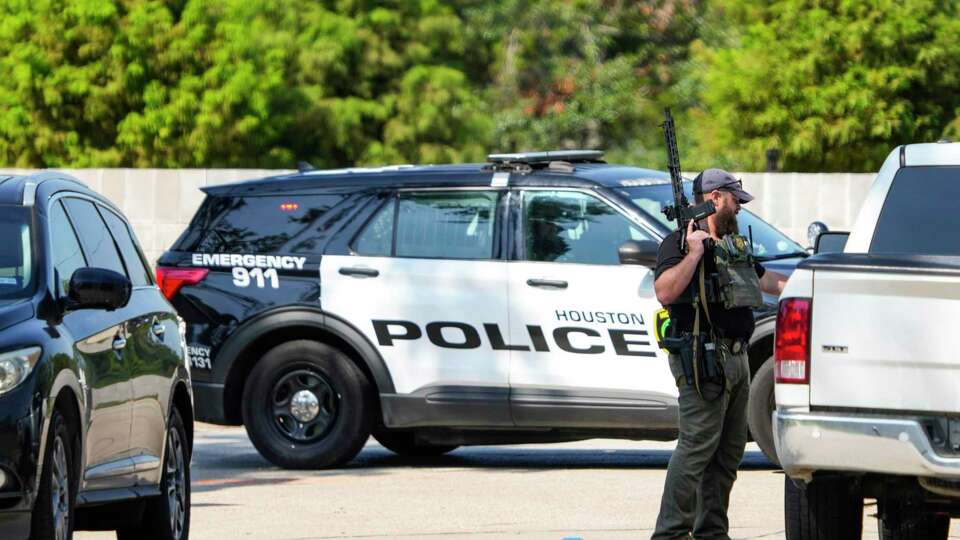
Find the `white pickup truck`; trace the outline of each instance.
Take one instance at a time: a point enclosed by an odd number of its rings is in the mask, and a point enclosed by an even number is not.
[[[791,540],[861,538],[865,499],[876,499],[881,539],[947,539],[951,516],[960,517],[960,213],[960,144],[938,143],[900,146],[888,156],[870,190],[842,252],[819,254],[800,263],[788,282],[779,305],[774,352],[776,410],[773,416],[776,450],[787,477],[785,488],[786,537]]]

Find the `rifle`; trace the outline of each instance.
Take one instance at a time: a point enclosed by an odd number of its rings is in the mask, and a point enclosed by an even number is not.
[[[670,173],[674,199],[674,205],[663,207],[663,212],[668,220],[676,220],[679,233],[679,249],[684,255],[687,251],[685,236],[689,220],[700,221],[717,211],[712,201],[706,201],[696,206],[690,205],[683,191],[681,172],[674,122],[669,108],[665,108],[665,122],[660,126],[664,129],[668,158],[668,169]]]

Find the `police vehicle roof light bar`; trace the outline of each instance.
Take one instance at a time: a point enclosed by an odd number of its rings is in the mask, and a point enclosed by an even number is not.
[[[491,154],[487,156],[487,161],[494,164],[525,163],[529,164],[536,163],[548,163],[554,161],[579,162],[602,162],[603,151],[595,150],[562,150],[558,151],[525,152],[513,153]]]

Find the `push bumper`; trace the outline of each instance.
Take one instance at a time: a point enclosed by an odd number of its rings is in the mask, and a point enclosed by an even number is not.
[[[775,415],[776,445],[782,467],[789,476],[796,478],[808,478],[816,470],[867,472],[960,479],[960,456],[945,456],[935,452],[923,427],[918,420],[898,417],[832,413],[777,411]]]

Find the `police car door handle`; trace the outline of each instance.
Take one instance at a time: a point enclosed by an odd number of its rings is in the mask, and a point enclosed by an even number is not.
[[[371,277],[375,277],[379,276],[379,271],[375,269],[370,268],[358,267],[344,267],[339,269],[339,273],[342,275],[354,276]]]
[[[568,284],[566,281],[558,280],[534,279],[528,279],[527,282],[528,285],[534,287],[546,288],[563,289],[567,288]]]

